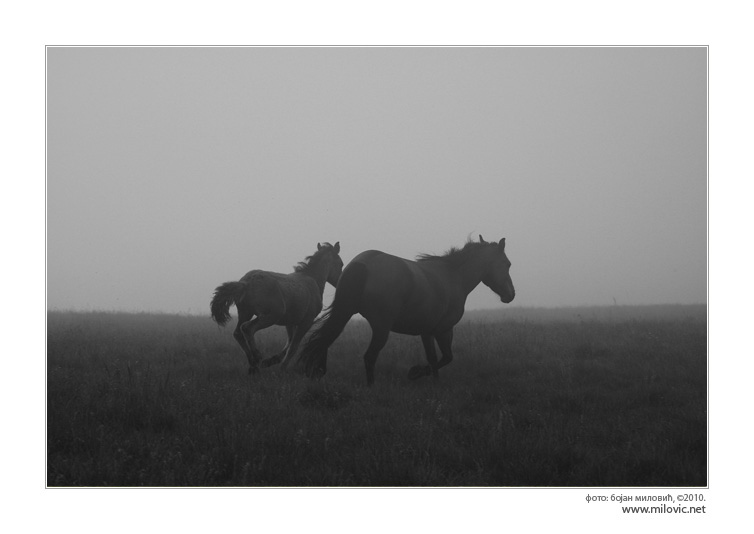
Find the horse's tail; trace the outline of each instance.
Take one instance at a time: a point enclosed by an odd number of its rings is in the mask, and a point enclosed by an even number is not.
[[[304,362],[307,376],[311,376],[316,372],[322,374],[326,372],[327,349],[341,333],[352,316],[358,311],[367,277],[367,269],[363,263],[351,263],[343,271],[337,285],[335,295],[332,303],[323,316],[318,320],[319,326],[314,330],[299,356],[299,362]]]
[[[211,303],[211,315],[213,320],[223,327],[231,318],[229,311],[231,305],[237,305],[243,298],[246,292],[247,288],[246,282],[238,281],[236,282],[226,282],[216,288]]]

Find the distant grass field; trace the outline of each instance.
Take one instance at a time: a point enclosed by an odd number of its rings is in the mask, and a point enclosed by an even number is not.
[[[375,387],[366,388],[362,357],[369,339],[368,325],[354,320],[331,348],[326,378],[316,381],[271,367],[249,377],[245,358],[231,335],[235,323],[221,330],[207,317],[142,314],[49,312],[47,318],[47,418],[48,486],[682,486],[707,486],[707,336],[705,307],[614,308],[603,309],[515,310],[492,314],[469,313],[455,331],[455,362],[440,371],[440,379],[407,380],[408,368],[425,361],[419,338],[393,335],[377,361]],[[261,348],[267,355],[284,344],[284,330],[278,327],[259,334]]]

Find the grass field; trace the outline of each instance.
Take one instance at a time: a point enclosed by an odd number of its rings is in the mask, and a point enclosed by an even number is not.
[[[234,324],[221,330],[207,317],[143,314],[47,312],[47,486],[675,486],[707,486],[707,348],[706,307],[672,307],[545,310],[508,309],[494,314],[469,313],[455,331],[455,362],[440,371],[440,379],[411,382],[406,377],[409,367],[424,361],[420,338],[393,335],[377,361],[375,386],[367,389],[362,359],[370,331],[363,321],[352,321],[330,350],[327,376],[319,382],[271,368],[249,377],[245,358],[231,335]],[[284,329],[272,328],[258,335],[264,354],[277,350],[284,344]]]

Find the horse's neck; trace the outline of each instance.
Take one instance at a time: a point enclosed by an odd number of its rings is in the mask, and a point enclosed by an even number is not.
[[[306,275],[313,279],[316,283],[318,287],[320,294],[323,294],[328,272],[328,266],[323,264],[324,262],[315,266],[311,269],[307,270]]]
[[[488,267],[488,260],[482,255],[470,258],[455,269],[455,274],[460,283],[463,290],[467,295],[477,287],[482,280]]]

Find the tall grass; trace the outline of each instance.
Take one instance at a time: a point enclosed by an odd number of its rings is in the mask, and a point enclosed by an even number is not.
[[[247,375],[245,358],[227,329],[219,330],[209,318],[165,315],[49,312],[48,317],[47,391],[48,486],[427,486],[707,486],[707,440],[706,323],[695,314],[647,320],[488,320],[478,315],[456,327],[454,363],[440,371],[440,379],[409,382],[406,377],[409,367],[425,362],[419,338],[393,335],[377,361],[375,386],[366,388],[362,356],[370,337],[367,324],[353,320],[331,348],[326,377],[318,382],[270,368],[255,376]],[[284,344],[284,331],[271,329],[259,334],[261,349],[269,355]]]

